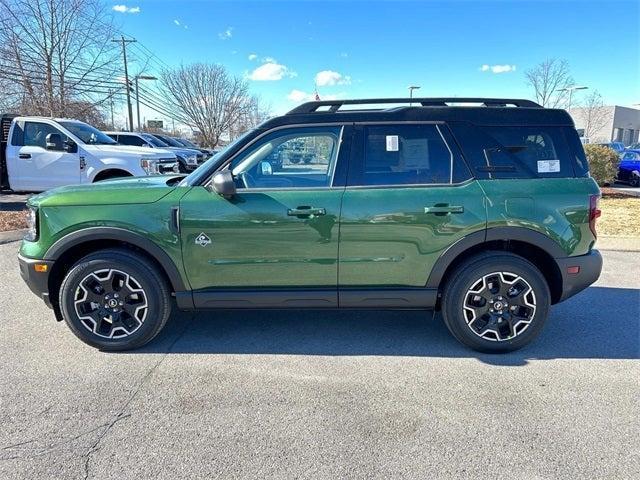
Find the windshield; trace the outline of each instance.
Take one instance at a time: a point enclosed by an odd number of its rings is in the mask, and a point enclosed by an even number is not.
[[[96,128],[84,123],[75,121],[62,121],[57,122],[84,143],[91,145],[116,145],[117,142]]]
[[[142,134],[141,136],[146,140],[153,145],[153,146],[163,148],[161,147],[166,147],[170,146],[153,135],[147,134]]]
[[[186,147],[198,149],[200,148],[192,142],[186,139],[182,139],[176,139]]]
[[[234,152],[236,146],[255,134],[260,129],[254,129],[246,132],[224,148],[223,150],[216,153],[195,170],[191,174],[184,178],[180,184],[180,186],[189,185],[193,185],[200,181],[201,177],[210,173],[217,169],[219,165],[226,161],[228,157],[226,152]]]
[[[169,145],[175,147],[184,148],[184,146],[179,143],[172,138],[158,135],[158,139],[159,138],[164,142]]]

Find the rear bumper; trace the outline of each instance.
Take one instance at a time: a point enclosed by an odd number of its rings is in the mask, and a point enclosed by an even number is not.
[[[562,293],[559,301],[563,301],[585,289],[595,282],[599,278],[602,268],[602,256],[598,250],[592,250],[589,254],[573,257],[555,258],[562,276]],[[568,273],[572,266],[574,271],[576,266],[579,269],[577,273]]]
[[[51,300],[49,296],[48,285],[49,276],[54,262],[28,258],[18,255],[21,276],[25,282],[33,292],[45,302],[47,306],[52,307]],[[35,264],[42,265],[47,265],[47,272],[38,272],[34,269]]]

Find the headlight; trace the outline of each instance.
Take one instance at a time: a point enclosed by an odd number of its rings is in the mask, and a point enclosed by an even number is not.
[[[28,230],[24,237],[25,240],[33,242],[38,239],[38,208],[29,207],[28,218],[27,217],[28,226]]]
[[[187,164],[192,165],[197,165],[197,155],[190,155],[192,156],[187,156],[186,159]]]
[[[159,173],[157,161],[152,159],[148,159],[142,158],[140,161],[140,165],[143,170],[148,174],[146,175],[152,175],[157,174]]]

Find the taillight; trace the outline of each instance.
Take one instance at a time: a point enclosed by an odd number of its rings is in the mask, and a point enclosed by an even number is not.
[[[601,195],[589,195],[589,226],[592,233],[597,239],[596,226],[596,219],[601,216],[601,211],[598,207],[598,203]]]

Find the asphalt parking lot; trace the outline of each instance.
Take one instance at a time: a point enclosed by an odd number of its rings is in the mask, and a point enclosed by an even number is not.
[[[19,276],[16,257],[18,242],[0,246],[0,479],[75,478],[123,479],[162,478],[516,478],[521,479],[640,478],[640,266],[637,253],[604,252],[605,271],[596,285],[554,309],[540,338],[526,349],[504,356],[479,355],[456,344],[440,321],[419,312],[234,312],[175,316],[164,333],[151,345],[135,353],[103,354],[79,342],[25,286]]]

